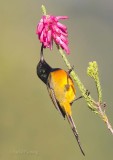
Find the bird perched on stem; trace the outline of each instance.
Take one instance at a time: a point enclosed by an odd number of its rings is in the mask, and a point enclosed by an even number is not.
[[[73,81],[70,75],[71,70],[70,70],[67,72],[64,70],[60,68],[53,68],[44,60],[43,51],[43,44],[42,44],[40,56],[40,60],[37,66],[37,74],[40,79],[46,84],[49,94],[52,100],[55,107],[64,118],[66,117],[70,125],[75,137],[77,141],[81,151],[84,156],[85,154],[81,146],[78,134],[74,121],[73,122],[71,107],[72,103],[78,99],[79,99],[83,96],[76,98],[76,89],[75,89]]]

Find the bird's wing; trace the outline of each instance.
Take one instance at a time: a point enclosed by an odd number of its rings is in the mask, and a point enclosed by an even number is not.
[[[55,107],[64,118],[65,118],[65,113],[62,109],[59,103],[56,98],[54,90],[52,85],[51,78],[50,76],[49,79],[49,80],[46,85],[47,85],[47,89],[51,98],[52,101]]]

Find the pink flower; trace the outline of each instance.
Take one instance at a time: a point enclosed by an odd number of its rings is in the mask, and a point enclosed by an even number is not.
[[[65,16],[54,16],[46,15],[48,16],[43,16],[41,20],[40,21],[37,26],[36,33],[37,34],[39,39],[42,44],[43,42],[44,47],[47,48],[45,47],[52,49],[53,45],[53,41],[63,49],[65,50],[68,55],[70,52],[68,46],[68,38],[67,27],[59,22],[60,19],[66,19],[69,17]]]

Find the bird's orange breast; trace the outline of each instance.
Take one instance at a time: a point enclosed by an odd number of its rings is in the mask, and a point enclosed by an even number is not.
[[[51,82],[53,90],[54,90],[55,96],[57,100],[61,106],[62,107],[64,107],[67,112],[70,112],[71,108],[70,107],[70,103],[75,99],[75,95],[76,91],[74,85],[74,84],[71,78],[66,71],[60,69],[52,72],[51,73]]]

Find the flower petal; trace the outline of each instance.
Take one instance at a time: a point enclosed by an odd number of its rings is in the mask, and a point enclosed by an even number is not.
[[[51,41],[52,31],[50,29],[47,34],[47,39],[49,44]]]
[[[60,37],[64,43],[68,44],[68,41],[66,37],[62,35]]]
[[[63,41],[61,46],[66,52],[68,55],[70,52],[70,51],[67,45],[66,45]]]
[[[42,22],[40,22],[37,27],[36,34],[40,34],[42,31],[44,26]]]
[[[57,36],[55,40],[62,48],[62,50],[63,48],[66,52],[68,55],[70,53],[69,49],[66,43],[65,43],[58,37]]]
[[[68,16],[56,16],[57,21],[58,20],[63,19],[68,19]]]
[[[44,36],[43,31],[40,35],[40,42],[43,42],[44,40]]]
[[[55,25],[52,25],[51,27],[54,33],[61,35],[61,34],[67,37],[67,32],[64,32]]]
[[[67,27],[59,22],[57,22],[57,26],[64,31],[67,30]]]

